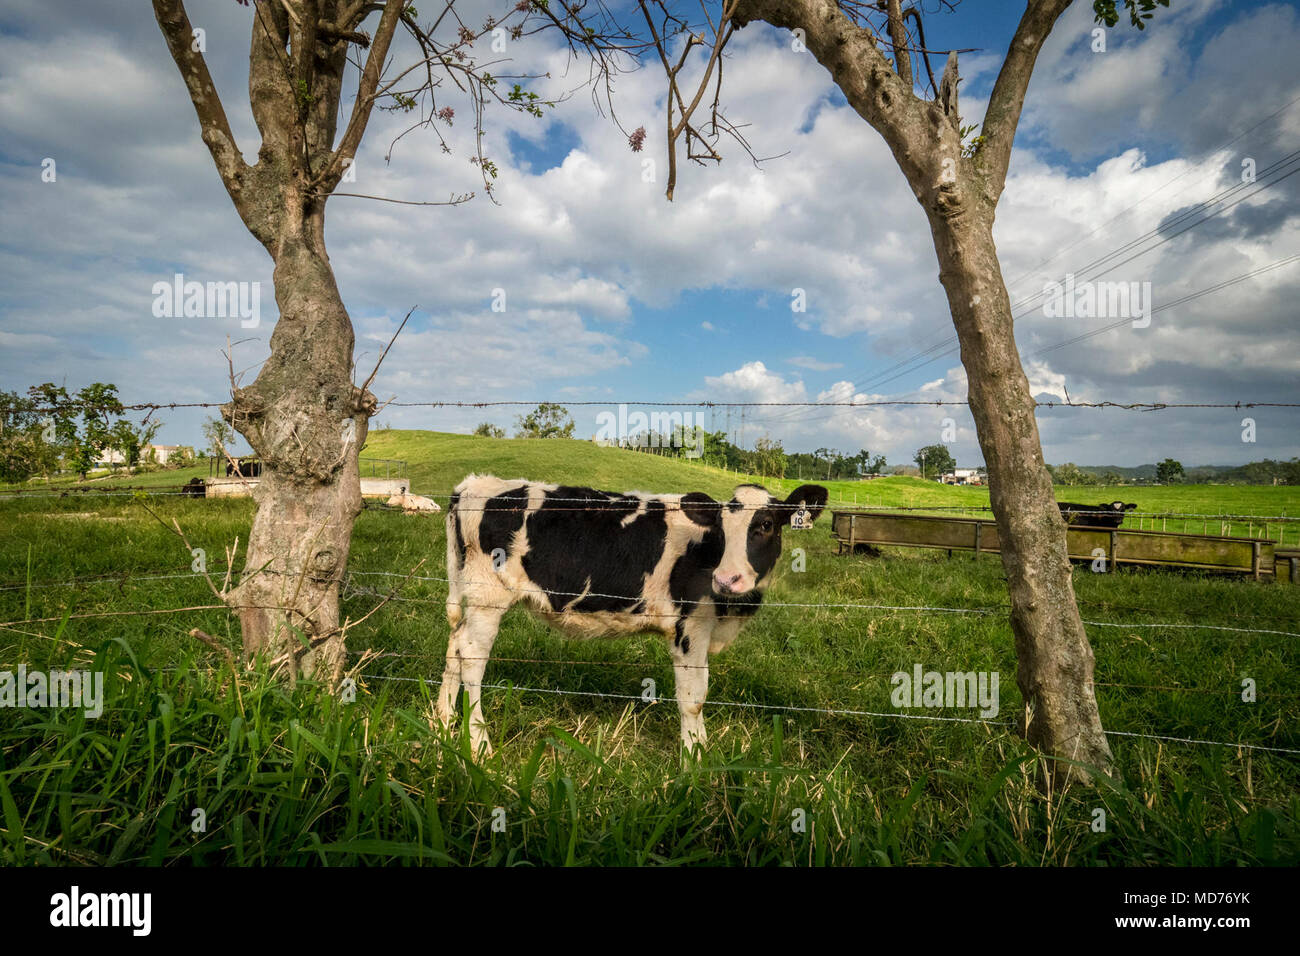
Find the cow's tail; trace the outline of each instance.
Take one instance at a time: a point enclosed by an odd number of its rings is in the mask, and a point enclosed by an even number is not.
[[[446,612],[449,625],[454,629],[460,625],[462,619],[463,577],[464,571],[462,557],[464,539],[461,532],[459,522],[459,494],[453,494],[450,498],[446,516],[446,562],[448,582],[448,594],[446,602]]]

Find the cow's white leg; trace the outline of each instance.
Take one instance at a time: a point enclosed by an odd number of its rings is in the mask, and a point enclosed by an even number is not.
[[[686,749],[693,752],[697,746],[703,746],[707,738],[702,714],[708,690],[708,655],[713,624],[712,619],[696,618],[686,620],[681,638],[672,640],[671,649],[675,675],[675,690],[681,721],[681,739]]]
[[[459,647],[462,627],[456,627],[451,630],[447,647],[445,668],[436,704],[437,716],[443,727],[449,729],[454,726],[456,706],[460,691],[461,679],[461,661]]]
[[[472,749],[475,754],[490,755],[492,751],[486,730],[481,707],[481,685],[488,661],[504,612],[502,607],[471,606],[467,612],[457,645],[461,681],[468,696],[469,721]]]
[[[462,617],[461,601],[462,597],[464,569],[461,564],[459,552],[456,546],[456,530],[459,516],[456,510],[449,508],[446,520],[446,563],[448,579],[448,595],[446,601],[446,613],[449,624],[453,629],[460,624]]]

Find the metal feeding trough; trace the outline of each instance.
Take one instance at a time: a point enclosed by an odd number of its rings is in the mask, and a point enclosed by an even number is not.
[[[1251,575],[1255,580],[1285,576],[1294,583],[1300,583],[1300,551],[1281,550],[1270,539],[1071,526],[1067,526],[1067,548],[1071,559],[1091,560],[1104,556],[1108,570],[1124,564],[1184,568]],[[992,519],[902,514],[874,511],[832,511],[832,531],[838,540],[840,553],[853,553],[859,545],[932,548],[999,554],[998,528]]]

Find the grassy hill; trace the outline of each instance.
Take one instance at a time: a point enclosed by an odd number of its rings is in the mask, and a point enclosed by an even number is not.
[[[547,439],[498,439],[416,430],[383,430],[370,433],[361,457],[406,460],[412,491],[423,495],[444,496],[470,472],[494,474],[504,478],[522,477],[545,482],[580,484],[616,491],[639,490],[664,493],[702,490],[716,497],[729,495],[738,483],[753,482],[783,493],[816,478],[774,478],[730,472],[691,460],[670,458],[624,449],[601,447],[588,442]],[[922,479],[898,476],[866,482],[818,482],[830,488],[833,501],[848,504],[981,507],[988,504],[987,489],[944,486]]]
[[[587,442],[546,439],[498,439],[416,430],[383,430],[370,433],[362,457],[406,460],[413,492],[443,499],[466,474],[478,472],[558,483],[577,483],[614,491],[637,490],[656,492],[704,491],[716,497],[729,495],[736,484],[751,481],[785,494],[809,478],[773,478],[729,472],[686,459],[674,459],[623,449],[602,447]],[[1175,513],[1218,515],[1300,516],[1300,486],[1257,486],[1173,485],[1153,487],[1056,487],[1057,499],[1090,503],[1120,499],[1138,504],[1138,512],[1146,514]],[[846,481],[819,482],[829,488],[833,507],[987,508],[990,501],[987,487],[947,486],[913,477],[895,476],[862,482]],[[1185,531],[1201,531],[1201,522],[1189,521]],[[1137,527],[1137,518],[1129,518],[1124,527]],[[1243,524],[1239,532],[1258,531]],[[1181,523],[1166,530],[1184,530]]]

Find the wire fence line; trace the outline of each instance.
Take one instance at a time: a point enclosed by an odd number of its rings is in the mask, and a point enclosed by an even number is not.
[[[764,600],[761,607],[784,607],[808,609],[819,608],[841,610],[901,611],[983,615],[1007,613],[1012,606],[1005,604],[959,608],[923,605],[889,605],[841,602],[771,602]],[[1084,620],[1083,624],[1110,627],[1151,627],[1204,628],[1245,633],[1266,633],[1300,638],[1300,632],[1178,623],[1124,623],[1102,622]],[[592,597],[624,601],[638,601],[637,597],[589,591],[571,592],[543,588],[507,587],[512,592],[576,598]],[[428,582],[451,583],[447,577],[427,575],[404,575],[398,572],[376,572],[349,572],[352,577],[396,577]],[[674,603],[685,605],[699,605],[713,603],[709,598],[697,600],[682,599]],[[505,609],[499,605],[478,605],[487,608]],[[440,603],[439,599],[428,599]]]
[[[979,615],[1001,615],[1010,612],[1010,603],[977,607],[954,607],[930,605],[898,605],[855,602],[785,602],[764,600],[761,607],[781,608]],[[188,573],[174,573],[135,575],[130,572],[119,572],[109,575],[27,583],[22,582],[0,585],[0,592],[44,588],[89,586],[190,579],[201,583],[203,575],[192,571]],[[377,577],[448,585],[451,581],[445,576],[408,574],[382,571],[349,571],[341,583],[344,599],[355,595],[385,597],[397,601],[445,605],[445,597],[404,597],[395,591],[389,594],[352,583],[351,579]],[[1114,622],[1083,619],[1084,625],[1113,628],[1162,628],[1300,637],[1300,631],[1179,622]],[[575,592],[541,588],[507,587],[510,591],[547,597],[594,598],[636,603],[641,597],[592,591]],[[170,609],[147,609],[75,614],[73,619],[103,616],[153,615],[229,608],[221,603]],[[61,616],[0,622],[0,628],[62,620]],[[674,606],[695,606],[713,603],[709,598],[674,600]],[[506,610],[515,606],[469,602],[469,606]],[[640,615],[656,617],[678,616],[679,610],[660,614]],[[225,566],[213,565],[210,570],[215,574],[226,570]],[[293,610],[282,606],[267,606],[276,610]],[[293,572],[275,572],[292,577]],[[1147,610],[1139,608],[1124,608],[1128,610]]]
[[[138,489],[130,491],[73,487],[56,491],[12,489],[0,492],[0,499],[33,499],[79,497],[136,497],[140,495],[159,496],[195,497],[188,492],[162,490],[172,486],[160,486],[159,490]],[[1194,519],[1246,522],[1300,523],[1299,515],[1266,515],[1246,513],[1223,513],[1164,511],[1126,511],[1125,517]],[[547,497],[548,511],[606,511],[642,496],[649,500],[673,498],[669,493],[627,492],[617,499],[594,499],[590,497]],[[900,512],[993,512],[992,506],[979,504],[949,505],[886,505],[841,497],[828,499],[825,506],[850,505],[861,511]],[[830,483],[852,481],[856,479],[780,477],[735,473],[735,477],[752,478],[774,482]],[[796,509],[802,506],[776,501],[769,504],[740,504],[737,510]],[[476,507],[471,504],[459,503],[458,511],[522,511],[524,507]],[[421,492],[418,497],[447,501],[461,493],[453,491]],[[404,513],[401,507],[369,503],[366,510],[382,513]],[[556,502],[577,504],[581,507],[565,508],[550,508]],[[1125,486],[1126,490],[1139,491],[1144,486]],[[1077,486],[1082,494],[1092,486]],[[870,481],[862,483],[865,489],[870,487]],[[1099,489],[1122,486],[1095,486]]]
[[[714,675],[727,674],[738,676],[753,676],[755,672],[752,668],[732,663],[693,665],[671,661],[625,661],[555,658],[526,658],[493,654],[481,656],[458,654],[459,661],[476,660],[501,663],[516,663],[560,667],[591,666],[640,670],[644,672],[671,666],[676,670],[705,670]],[[1240,690],[1235,688],[1190,687],[1178,685],[1157,685],[1101,681],[1089,681],[1085,686],[1127,689],[1154,690],[1169,692],[1240,696]],[[860,667],[812,667],[802,663],[786,669],[797,671],[800,675],[845,676],[860,682],[892,679],[893,674],[864,673]],[[398,659],[419,661],[428,664],[437,664],[436,655],[405,652],[370,651],[348,651],[353,656],[365,655],[368,660]],[[1281,693],[1269,691],[1267,696],[1291,699],[1300,699],[1300,693]]]
[[[993,721],[983,718],[967,718],[911,714],[898,711],[875,711],[839,708],[825,708],[709,699],[706,706],[731,707],[741,709],[840,716],[881,718],[942,723],[973,724],[1001,728],[1016,727],[1012,721]],[[676,703],[678,698],[657,696],[649,700],[640,695],[552,688],[527,687],[511,684],[481,683],[479,688],[507,691],[620,700],[645,703]],[[1261,744],[1149,734],[1129,731],[1105,731],[1106,735],[1199,745],[1204,745],[1300,756],[1300,749],[1279,747]],[[364,679],[370,679],[418,683],[430,687],[441,686],[441,681],[428,678],[365,674]]]
[[[974,718],[913,714],[896,711],[879,711],[833,707],[818,707],[710,699],[706,702],[710,706],[782,713],[795,713],[837,717],[862,717],[922,721],[934,723],[980,725],[985,727],[1008,728],[1016,726],[1013,722]],[[529,687],[512,684],[480,683],[479,688],[521,693],[530,693],[560,696],[619,700],[652,704],[678,702],[678,698],[655,696],[648,699],[642,695],[555,688]],[[1239,749],[1300,756],[1300,749],[1237,741],[1224,741],[1125,731],[1109,731],[1105,734],[1113,736]],[[373,680],[414,683],[427,687],[438,687],[443,682],[430,678],[364,673],[359,676],[364,680]]]
[[[732,701],[710,701],[712,705],[774,712],[815,713],[830,716],[851,716],[910,719],[952,723],[970,723],[1004,727],[1010,724],[979,718],[961,718],[839,708],[824,708]],[[82,613],[0,622],[0,629],[17,630],[16,625],[61,622],[74,619],[176,614],[210,610],[226,609],[227,605],[216,604],[174,608]],[[1209,745],[1287,754],[1300,754],[1300,750],[1250,743],[1221,741],[1108,730],[1112,735],[1192,744]],[[925,606],[850,605],[834,603],[825,605],[811,604],[787,604],[778,606],[846,608],[922,612],[945,611],[959,613],[988,614],[1002,608],[937,608]],[[643,700],[643,696],[554,688],[537,688],[483,683],[482,687],[534,693],[630,700]],[[1084,622],[1095,626],[1122,627],[1208,627],[1212,629],[1300,636],[1300,633],[1200,625],[1139,624],[1130,625],[1107,622]],[[1159,685],[1107,684],[1095,681],[1094,686],[1110,686],[1160,690],[1193,690],[1203,692],[1210,689],[1175,688]],[[365,678],[431,683],[425,678],[365,674]],[[571,662],[617,666],[645,666],[635,662]],[[545,660],[520,659],[520,662],[553,663]],[[268,606],[268,609],[291,611],[288,607]],[[673,702],[676,698],[655,698],[662,702]],[[426,575],[422,580],[447,580]],[[383,597],[390,600],[398,598],[394,592]],[[369,572],[373,574],[388,576],[392,572]],[[386,656],[420,656],[391,653]],[[424,599],[439,603],[438,599]]]
[[[387,401],[386,406],[416,408],[454,408],[531,407],[543,404],[556,404],[575,407],[616,407],[620,405],[654,407],[743,408],[770,407],[848,408],[923,406],[969,406],[969,401],[947,400],[788,401],[672,400],[635,401],[629,400],[516,400],[437,400],[414,402]],[[1061,408],[1115,409],[1145,411],[1172,409],[1218,409],[1297,408],[1300,403],[1276,402],[1252,400],[1229,402],[1136,402],[1051,400],[1034,402],[1034,407]],[[229,402],[141,402],[109,406],[95,403],[68,402],[22,410],[35,414],[90,411],[156,411],[186,408],[219,408]]]

